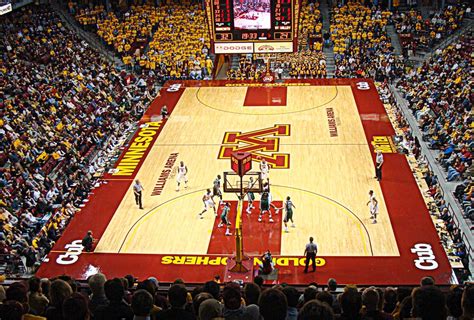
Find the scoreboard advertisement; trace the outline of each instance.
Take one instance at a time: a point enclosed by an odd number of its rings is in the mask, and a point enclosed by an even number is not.
[[[207,17],[209,22],[211,37],[213,44],[214,53],[218,54],[223,53],[262,53],[293,52],[296,47],[296,43],[297,19],[299,11],[299,0],[206,0]]]

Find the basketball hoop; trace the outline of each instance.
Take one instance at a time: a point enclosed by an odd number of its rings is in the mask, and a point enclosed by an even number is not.
[[[243,195],[245,195],[249,192],[258,193],[262,192],[263,188],[263,183],[259,172],[247,172],[241,181],[239,175],[234,172],[230,171],[223,172],[224,181],[223,188],[225,193],[235,193],[239,195],[243,190]]]
[[[272,57],[272,55],[270,54],[262,54],[262,58],[266,66],[265,75],[263,78],[263,82],[271,82],[273,81],[273,77],[271,73],[270,64],[270,60]]]

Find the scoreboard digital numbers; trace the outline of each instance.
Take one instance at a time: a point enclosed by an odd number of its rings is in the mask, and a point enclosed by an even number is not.
[[[214,53],[262,53],[293,52],[294,42],[296,35],[297,26],[295,22],[299,11],[299,7],[298,0],[206,0],[207,15],[214,46]]]

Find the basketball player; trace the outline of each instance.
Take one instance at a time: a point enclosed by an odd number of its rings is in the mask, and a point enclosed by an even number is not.
[[[293,218],[293,208],[297,209],[296,208],[292,202],[289,195],[287,198],[285,204],[285,208],[286,214],[284,219],[285,231],[286,232],[290,232],[288,231],[288,227],[287,225],[288,221],[291,221],[292,223],[291,227],[295,228],[295,225],[292,216]]]
[[[376,218],[379,210],[378,203],[373,191],[371,189],[369,192],[369,200],[367,203],[369,206],[371,216],[370,219],[373,219],[373,224],[376,224],[377,222]]]
[[[251,214],[251,210],[254,209],[253,202],[255,200],[255,196],[253,192],[247,190],[247,194],[248,204],[246,211],[249,214]],[[253,177],[250,177],[250,181],[248,183],[248,187],[249,189],[253,187],[254,185]]]
[[[188,170],[183,161],[180,161],[180,165],[178,167],[177,172],[178,170],[176,181],[177,179],[177,187],[176,191],[179,191],[180,189],[180,184],[182,180],[184,180],[185,186],[186,189],[188,180],[187,177]]]
[[[269,175],[270,167],[268,163],[267,163],[265,159],[262,159],[261,163],[260,161],[260,166],[261,176],[262,180],[269,180]]]
[[[269,222],[272,223],[275,221],[272,219],[272,215],[270,209],[269,197],[269,193],[267,192],[263,192],[261,196],[260,203],[260,211],[258,219],[258,223],[262,221],[262,217],[264,212],[268,212],[269,216]]]
[[[200,219],[203,219],[203,216],[202,216],[208,209],[212,208],[216,217],[217,217],[217,211],[216,213],[215,203],[212,198],[212,193],[210,189],[207,189],[206,193],[205,194],[202,199],[202,200],[204,204],[204,208],[202,212],[200,214],[199,212]]]
[[[269,206],[273,208],[275,210],[275,214],[278,214],[280,209],[281,208],[277,208],[272,202],[272,195],[270,191],[270,187],[269,182],[265,182],[263,185],[263,192],[267,192],[269,197]]]
[[[220,201],[220,205],[221,204],[223,203],[222,198],[222,193],[220,189],[221,185],[221,177],[222,176],[218,175],[217,176],[213,183],[213,191],[212,198],[216,197],[215,196],[219,197]]]
[[[221,214],[221,221],[218,225],[218,228],[222,227],[224,225],[226,226],[226,230],[225,235],[228,236],[232,235],[230,231],[230,227],[231,223],[228,220],[228,214],[230,210],[230,205],[229,203],[225,203]]]

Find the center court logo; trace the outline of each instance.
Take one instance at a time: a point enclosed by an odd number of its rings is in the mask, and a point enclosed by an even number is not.
[[[279,153],[280,141],[279,137],[286,136],[290,136],[290,124],[277,124],[272,127],[257,130],[248,132],[226,132],[218,155],[218,159],[230,159],[232,152],[248,152],[252,154],[252,160],[257,161],[264,159],[270,164],[272,168],[279,169],[288,169],[290,165],[290,155],[286,153]]]
[[[370,87],[369,83],[365,82],[357,82],[356,85],[357,89],[360,90],[369,90],[370,88]]]

